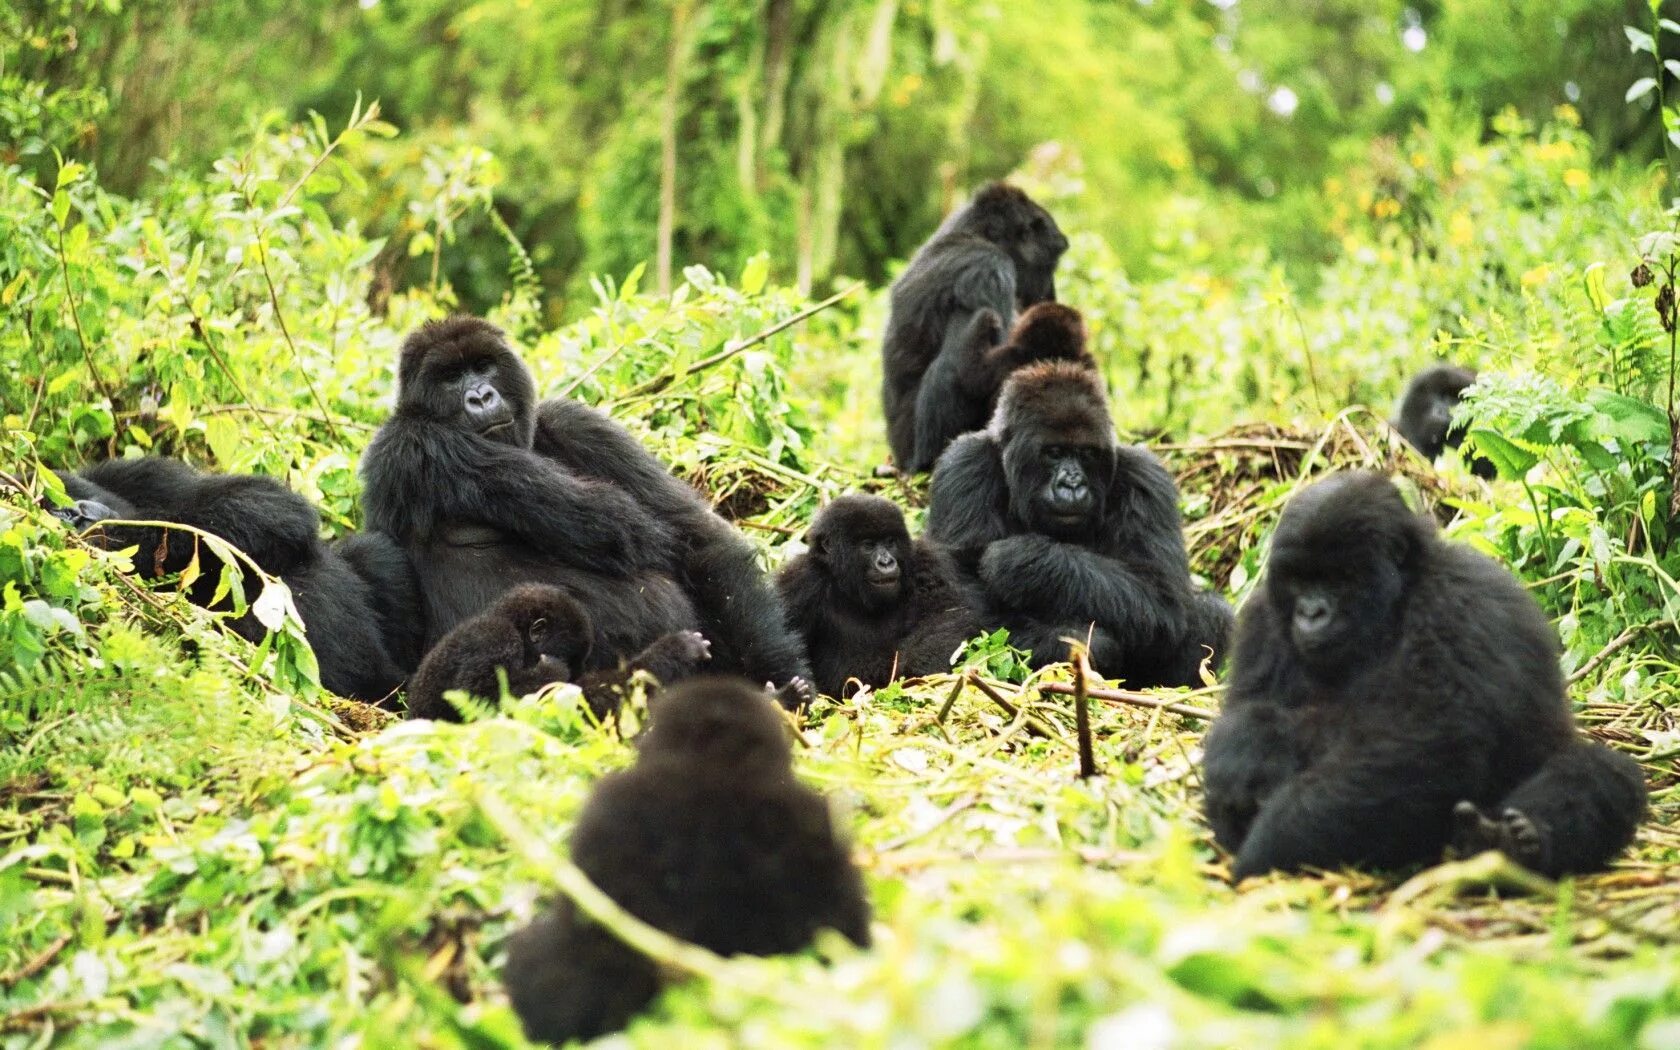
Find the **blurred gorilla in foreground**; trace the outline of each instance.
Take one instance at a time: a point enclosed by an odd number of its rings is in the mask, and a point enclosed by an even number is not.
[[[600,780],[571,834],[571,858],[594,883],[629,913],[662,931],[720,954],[772,955],[800,951],[822,927],[833,928],[861,947],[869,945],[869,909],[862,880],[833,824],[825,799],[793,778],[787,725],[763,692],[745,681],[696,677],[650,699],[650,729],[639,739],[636,765]],[[530,1039],[554,1043],[591,1038],[622,1028],[657,995],[663,982],[654,964],[562,898],[551,911],[512,937],[503,980]]]
[[[1647,805],[1644,778],[1636,762],[1578,734],[1560,673],[1556,634],[1529,593],[1507,570],[1469,548],[1441,541],[1429,519],[1412,513],[1388,479],[1366,471],[1331,476],[1291,500],[1272,540],[1265,576],[1241,614],[1222,713],[1203,741],[1206,811],[1218,842],[1233,854],[1236,879],[1270,871],[1362,865],[1389,867],[1436,861],[1449,843],[1461,853],[1495,849],[1549,877],[1601,868],[1630,843]]]

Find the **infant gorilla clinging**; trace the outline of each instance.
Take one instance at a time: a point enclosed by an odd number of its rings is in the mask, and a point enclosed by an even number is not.
[[[768,955],[799,951],[824,927],[832,927],[861,947],[869,945],[869,908],[860,876],[834,827],[824,798],[794,779],[785,719],[762,690],[740,679],[696,678],[650,699],[650,729],[639,739],[636,765],[602,778],[580,816],[571,838],[571,856],[582,872],[629,913],[664,932],[722,954]],[[553,1042],[591,1038],[623,1027],[663,986],[655,965],[561,897],[552,911],[512,937],[503,981],[531,1039]]]
[[[710,655],[709,643],[696,631],[674,631],[660,637],[622,667],[586,671],[595,630],[582,606],[559,587],[528,583],[509,590],[488,609],[454,628],[430,651],[411,681],[407,693],[408,717],[458,721],[460,716],[443,694],[458,689],[480,698],[495,699],[500,695],[498,672],[505,674],[510,693],[521,696],[556,682],[578,682],[594,714],[603,718],[619,706],[630,678],[637,671],[647,672],[662,686],[693,674]]]

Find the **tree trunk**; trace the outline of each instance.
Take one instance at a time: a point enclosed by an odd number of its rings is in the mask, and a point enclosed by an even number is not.
[[[659,295],[668,296],[672,289],[673,243],[676,214],[677,139],[678,109],[682,77],[687,60],[689,31],[692,13],[692,0],[676,0],[672,13],[671,37],[668,55],[661,120],[661,170],[656,252],[656,272]]]

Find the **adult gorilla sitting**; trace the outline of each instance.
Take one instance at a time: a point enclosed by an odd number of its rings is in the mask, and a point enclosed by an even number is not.
[[[1038,362],[1014,373],[1005,387],[988,430],[964,435],[948,448],[934,469],[926,534],[950,551],[986,601],[982,621],[1007,627],[1014,645],[1031,652],[1038,667],[1067,657],[1066,638],[1090,639],[1091,662],[1104,676],[1124,678],[1130,686],[1195,685],[1206,648],[1222,656],[1233,618],[1228,604],[1215,595],[1195,592],[1190,579],[1174,481],[1147,450],[1117,443],[1100,377],[1090,369],[1068,361]]]
[[[688,486],[677,480],[622,427],[582,403],[564,399],[537,401],[531,374],[497,327],[477,318],[457,317],[425,325],[406,340],[401,351],[396,411],[376,434],[362,461],[364,508],[369,525],[393,536],[409,550],[420,582],[429,645],[519,583],[543,583],[560,587],[581,604],[595,628],[588,670],[615,665],[672,631],[699,630],[712,642],[714,668],[778,684],[782,703],[795,707],[810,697],[804,648],[784,623],[781,607],[759,566],[753,548]]]

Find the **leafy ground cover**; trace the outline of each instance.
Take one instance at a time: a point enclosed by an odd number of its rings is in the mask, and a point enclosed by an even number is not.
[[[1582,723],[1644,762],[1654,813],[1628,858],[1609,873],[1552,886],[1484,857],[1421,872],[1266,879],[1232,888],[1199,816],[1198,741],[1219,701],[1217,686],[1181,695],[1117,693],[1091,701],[1099,776],[1079,779],[1066,668],[1028,676],[999,637],[976,643],[953,673],[816,706],[803,726],[798,771],[841,806],[869,880],[878,944],[866,953],[832,940],[797,958],[703,962],[704,977],[670,991],[619,1045],[722,1047],[1680,1047],[1680,667],[1672,656],[1680,594],[1672,508],[1673,237],[1653,201],[1660,177],[1599,158],[1567,108],[1542,125],[1504,117],[1489,135],[1443,116],[1350,162],[1322,192],[1342,250],[1302,283],[1258,246],[1236,258],[1183,258],[1158,278],[1131,280],[1101,237],[1078,231],[1062,298],[1086,310],[1124,430],[1154,446],[1180,477],[1196,571],[1235,600],[1248,593],[1282,502],[1308,477],[1356,462],[1396,472],[1454,536],[1511,563],[1558,622]],[[282,477],[322,507],[329,532],[355,527],[358,453],[390,402],[397,342],[416,323],[456,305],[447,279],[381,290],[373,262],[385,245],[333,209],[365,180],[366,149],[394,131],[361,106],[345,127],[265,125],[209,169],[166,170],[143,198],[116,195],[74,162],[46,182],[0,167],[0,486],[0,1047],[523,1046],[496,979],[505,939],[561,881],[566,833],[593,780],[628,761],[620,731],[592,724],[569,689],[511,703],[502,715],[461,725],[410,724],[320,694],[294,623],[254,649],[166,593],[146,590],[40,509],[40,467],[148,451]],[[872,477],[885,452],[875,395],[882,292],[843,281],[807,297],[773,284],[763,255],[726,274],[691,267],[668,298],[643,292],[640,271],[593,281],[594,307],[565,325],[546,319],[526,248],[509,234],[501,248],[510,292],[492,314],[523,346],[542,388],[606,406],[781,562],[822,500],[863,486],[920,507],[924,486]],[[1381,420],[1407,372],[1438,355],[1470,359],[1495,374],[1469,409],[1479,446],[1505,470],[1490,487],[1451,463],[1437,473],[1398,445]],[[454,216],[488,199],[469,164],[420,190],[419,215]]]

